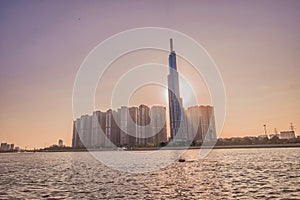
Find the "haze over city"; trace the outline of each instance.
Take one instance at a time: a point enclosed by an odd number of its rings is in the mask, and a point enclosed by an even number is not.
[[[129,29],[141,27],[161,27],[173,29],[184,33],[192,37],[206,49],[217,65],[224,82],[227,98],[227,113],[223,130],[219,137],[233,137],[263,134],[263,125],[266,124],[269,132],[273,132],[274,128],[278,130],[287,130],[291,121],[297,127],[300,123],[300,94],[299,63],[300,45],[299,41],[300,29],[300,1],[229,1],[216,3],[208,1],[163,1],[130,1],[123,5],[116,2],[74,1],[70,4],[63,1],[58,4],[50,1],[20,2],[1,1],[0,12],[1,37],[0,41],[0,89],[1,93],[0,106],[0,141],[16,144],[21,147],[36,148],[44,147],[56,143],[61,137],[66,145],[71,145],[72,129],[72,91],[77,71],[87,54],[98,44],[112,35]],[[156,62],[168,65],[167,52],[144,50],[126,55],[113,63],[110,69],[112,74],[109,79],[102,81],[106,86],[106,90],[110,90],[115,75],[128,67],[146,62]],[[129,101],[131,105],[146,104],[166,104],[166,89],[148,86],[138,89]],[[96,109],[105,110],[109,108],[109,102],[101,96],[106,92],[99,89],[96,94]],[[201,104],[211,104],[207,89],[203,81],[197,92]],[[181,82],[181,91],[185,106],[193,105],[185,88],[185,84]],[[188,69],[188,63],[178,57],[178,73]],[[184,72],[191,75],[190,80],[194,79],[190,70]]]

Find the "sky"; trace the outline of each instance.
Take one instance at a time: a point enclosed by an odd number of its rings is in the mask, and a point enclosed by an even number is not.
[[[300,1],[294,0],[280,1],[276,0],[250,1],[147,1],[143,0],[107,1],[33,1],[1,0],[0,5],[0,25],[1,29],[0,40],[0,142],[12,143],[23,148],[40,148],[57,143],[58,139],[63,139],[66,145],[70,145],[72,134],[72,92],[76,74],[83,60],[94,47],[109,37],[122,31],[134,28],[147,27],[162,27],[176,30],[191,36],[206,49],[217,65],[224,82],[227,99],[227,111],[224,127],[219,137],[257,136],[263,133],[263,124],[267,125],[268,132],[284,130],[288,130],[291,121],[296,127],[300,127],[300,63]],[[134,104],[142,101],[155,103],[156,99],[147,94],[154,89],[145,87],[135,93],[130,101]],[[167,54],[149,51],[149,57],[167,63],[167,57],[163,60]],[[97,108],[102,109],[100,90],[96,96]],[[184,61],[179,59],[179,72],[183,71]]]

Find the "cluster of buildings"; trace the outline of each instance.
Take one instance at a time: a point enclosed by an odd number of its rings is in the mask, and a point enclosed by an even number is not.
[[[275,128],[273,133],[268,134],[267,131],[266,125],[264,125],[264,133],[265,131],[264,135],[260,135],[259,138],[262,139],[276,139],[287,140],[291,140],[296,139],[297,136],[296,135],[293,124],[292,122],[290,125],[290,130],[280,131],[280,133],[278,133],[276,128]]]
[[[2,143],[1,142],[0,151],[12,151],[16,148],[14,148],[14,144]]]
[[[212,106],[193,106],[186,109],[183,106],[183,101],[180,96],[179,83],[179,78],[176,61],[176,54],[173,48],[173,42],[170,38],[169,72],[168,77],[168,99],[169,113],[166,113],[166,107],[162,106],[152,106],[151,108],[145,105],[141,105],[138,107],[127,107],[123,106],[115,111],[110,109],[105,112],[97,111],[93,112],[93,115],[84,115],[77,119],[73,123],[73,131],[72,148],[91,148],[112,147],[112,144],[122,146],[150,146],[157,145],[168,142],[178,143],[187,142],[202,142],[204,139],[217,141],[215,125],[214,110]],[[166,124],[167,116],[169,119],[169,125]]]
[[[278,133],[269,134],[269,135],[265,137],[268,137],[270,139],[274,138],[283,139],[291,140],[292,139],[296,139],[296,135],[294,130],[290,130],[286,131],[281,131],[278,135]]]
[[[218,142],[221,143],[231,142],[232,143],[244,143],[242,142],[251,143],[262,143],[260,142],[266,143],[267,141],[275,143],[284,143],[289,142],[287,143],[299,142],[300,140],[300,136],[297,136],[293,126],[291,122],[291,130],[280,131],[278,134],[276,127],[273,133],[267,133],[267,129],[265,127],[265,133],[256,137],[256,136],[235,137],[229,138],[222,138],[218,139]]]
[[[140,105],[139,107],[130,107],[130,108],[123,106],[116,111],[110,109],[105,112],[95,111],[92,116],[86,115],[82,116],[74,121],[73,136],[72,147],[82,147],[84,146],[88,148],[109,147],[113,145],[138,145],[155,144],[167,141],[166,134],[166,127],[165,123],[166,108],[161,106],[154,106],[150,108],[144,105]],[[150,117],[154,120],[150,125]],[[158,133],[154,135],[157,131]]]
[[[151,108],[145,105],[141,105],[138,107],[127,107],[123,106],[115,111],[110,109],[105,112],[99,111],[93,112],[93,115],[84,115],[77,119],[73,123],[73,133],[72,148],[92,148],[111,147],[113,144],[119,146],[156,146],[168,142],[170,138],[168,137],[166,119],[167,115],[165,106],[152,106]],[[204,138],[212,140],[216,138],[215,124],[213,110],[213,106],[193,106],[184,111],[184,119],[178,132],[177,142],[190,142],[188,141],[202,142]]]

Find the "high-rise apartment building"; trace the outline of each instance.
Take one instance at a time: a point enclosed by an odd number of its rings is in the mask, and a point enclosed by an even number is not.
[[[138,124],[137,126],[138,118],[138,108],[136,107],[130,107],[129,110],[129,114],[130,118],[129,118],[127,130],[129,135],[128,136],[128,144],[131,145],[136,145],[138,142]]]
[[[186,111],[187,119],[187,124],[188,140],[192,140],[198,142],[203,142],[204,139],[209,140],[215,140],[216,138],[215,120],[214,115],[214,110],[212,106],[191,106],[193,107],[189,107]]]
[[[124,106],[122,106],[119,110],[118,108],[118,113],[119,119],[118,117],[119,122],[120,134],[120,144],[125,144],[125,145],[129,144],[129,135],[127,134],[128,132],[128,123],[130,115],[129,114],[129,108]]]
[[[118,126],[117,121],[119,118],[119,116],[117,112],[111,109],[110,109],[106,111],[106,119],[105,134],[106,138],[105,136],[103,143],[104,147],[111,147],[113,143],[115,145],[120,145],[120,130]]]
[[[150,138],[149,139],[150,134],[150,130],[148,125],[150,124],[150,115],[149,117],[150,112],[150,108],[147,106],[142,104],[142,105],[139,106],[138,111],[138,118],[137,122],[138,126],[138,144],[141,145],[145,145],[149,142],[153,143],[152,142]]]
[[[92,137],[91,139],[92,133],[92,116],[87,115],[83,115],[85,116],[82,116],[80,122],[81,122],[80,125],[79,133],[82,139],[83,144],[87,147],[90,148],[91,148],[92,144]]]
[[[200,121],[202,136],[202,140],[216,140],[217,137],[216,134],[215,122],[214,109],[212,106],[199,106],[200,108]]]
[[[202,131],[200,123],[200,110],[199,106],[191,106],[193,107],[189,107],[186,111],[187,130],[187,132],[188,140],[191,141],[202,142]]]
[[[101,147],[105,145],[105,138],[106,120],[106,112],[96,111],[94,113],[93,111],[92,122],[92,130],[91,143],[91,147],[96,148]]]
[[[153,144],[159,144],[162,142],[167,142],[167,138],[166,119],[166,108],[162,106],[152,106],[150,112],[150,117],[152,121],[151,122],[152,126],[149,128],[151,128],[150,133],[152,135],[151,140]]]

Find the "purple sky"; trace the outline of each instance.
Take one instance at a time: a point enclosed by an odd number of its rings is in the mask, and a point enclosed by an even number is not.
[[[300,66],[299,62],[300,54],[300,1],[166,1],[12,1],[1,0],[0,5],[0,25],[1,29],[0,42],[0,89],[1,93],[0,104],[0,141],[14,143],[23,147],[41,147],[55,143],[62,137],[66,144],[70,144],[72,127],[72,89],[76,73],[85,56],[99,43],[114,34],[132,28],[152,26],[169,28],[180,31],[192,37],[205,47],[218,66],[225,84],[228,101],[228,110],[222,137],[253,135],[260,135],[263,131],[262,124],[266,124],[270,133],[275,127],[279,130],[288,129],[289,123],[293,121],[296,126],[300,126]]]

